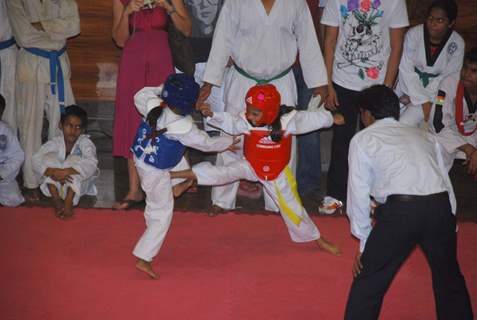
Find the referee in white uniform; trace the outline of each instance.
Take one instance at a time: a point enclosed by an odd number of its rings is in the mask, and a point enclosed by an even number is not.
[[[399,102],[392,90],[382,85],[377,85],[364,90],[360,95],[361,116],[366,128],[353,137],[350,145],[347,211],[351,225],[351,231],[360,241],[360,247],[353,269],[354,279],[349,296],[344,319],[378,319],[384,296],[395,275],[402,264],[416,245],[421,247],[430,265],[438,319],[460,320],[465,319],[473,319],[469,295],[457,261],[456,248],[456,236],[455,199],[452,187],[439,150],[439,146],[433,136],[417,128],[408,127],[399,123]],[[371,196],[378,205],[374,212],[376,224],[372,227],[370,215]]]

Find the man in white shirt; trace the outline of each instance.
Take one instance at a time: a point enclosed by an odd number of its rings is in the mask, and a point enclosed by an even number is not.
[[[384,295],[400,267],[417,244],[421,247],[428,259],[432,272],[434,293],[436,301],[438,319],[473,319],[469,295],[457,261],[456,252],[456,222],[455,213],[456,203],[451,183],[440,152],[440,148],[434,136],[422,130],[399,123],[399,100],[392,90],[382,85],[377,85],[361,92],[358,104],[361,109],[361,117],[366,128],[360,132],[351,140],[349,154],[349,169],[347,211],[350,221],[352,234],[360,240],[359,252],[353,267],[354,280],[349,296],[345,315],[345,319],[378,319]],[[373,210],[376,222],[373,228],[370,213],[373,202],[377,207]]]
[[[356,98],[360,90],[375,84],[383,84],[392,87],[397,75],[405,29],[409,24],[405,0],[348,0],[328,0],[321,21],[326,27],[325,44],[325,62],[328,73],[328,95],[326,103],[328,108],[337,108],[344,115],[346,125],[333,127],[333,135],[330,166],[328,174],[327,187],[327,196],[323,204],[320,208],[320,212],[331,213],[346,200],[346,185],[348,168],[347,161],[349,142],[356,131],[358,116],[356,105]]]

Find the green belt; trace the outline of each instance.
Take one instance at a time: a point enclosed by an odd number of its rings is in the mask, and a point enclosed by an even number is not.
[[[418,75],[425,89],[427,87],[431,78],[434,78],[439,76],[439,74],[433,74],[420,71],[416,66],[414,69],[414,70]]]
[[[273,81],[281,78],[288,74],[291,70],[293,66],[291,66],[282,72],[275,76],[269,79],[258,79],[254,77],[238,66],[234,63],[234,66],[238,73],[242,74],[241,75],[254,81],[258,84],[260,85],[267,84]]]

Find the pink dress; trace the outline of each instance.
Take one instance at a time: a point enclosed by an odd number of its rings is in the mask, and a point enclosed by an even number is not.
[[[168,35],[166,30],[167,22],[167,16],[163,8],[157,7],[151,10],[143,10],[129,15],[130,36],[123,50],[120,62],[117,84],[115,114],[113,133],[113,155],[131,158],[132,154],[130,150],[135,134],[140,122],[141,118],[134,105],[133,100],[135,93],[145,86],[157,86],[164,82],[168,75],[173,72],[172,58],[168,42]],[[131,0],[121,0],[125,7]]]

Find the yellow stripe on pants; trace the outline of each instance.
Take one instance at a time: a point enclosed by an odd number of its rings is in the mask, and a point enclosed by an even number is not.
[[[283,211],[288,218],[296,225],[300,225],[302,218],[293,211],[287,204],[275,181],[274,183],[275,190],[278,198],[279,206]],[[298,205],[302,207],[302,203],[297,191],[297,183],[288,165],[284,170],[288,183],[291,189],[293,195]]]

